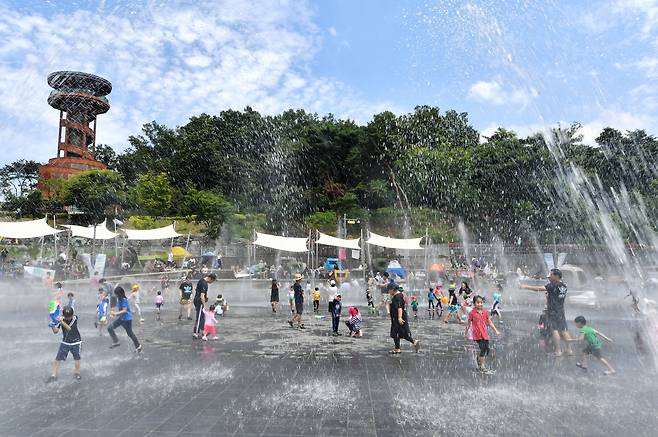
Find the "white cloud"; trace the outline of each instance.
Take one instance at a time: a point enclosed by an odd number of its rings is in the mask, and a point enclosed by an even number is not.
[[[334,27],[330,27],[327,29],[330,35],[336,37],[337,35],[337,31]]]
[[[517,88],[511,87],[505,88],[503,83],[497,79],[492,81],[478,81],[472,85],[469,89],[467,96],[470,99],[497,106],[502,106],[525,107],[538,96],[538,92],[533,87],[523,88]]]
[[[142,123],[154,120],[173,126],[185,123],[189,116],[204,112],[215,114],[224,109],[242,109],[248,105],[269,115],[290,108],[303,108],[322,113],[332,113],[366,122],[376,110],[390,106],[385,102],[370,102],[336,79],[313,75],[309,66],[321,46],[321,30],[314,24],[311,8],[305,1],[247,0],[240,2],[225,0],[196,3],[193,9],[181,2],[149,7],[88,10],[81,9],[46,17],[36,13],[0,7],[0,116],[1,160],[6,161],[27,157],[43,161],[55,154],[58,112],[47,105],[46,100],[50,89],[45,81],[48,73],[57,70],[80,70],[104,76],[113,83],[113,91],[108,97],[112,106],[109,113],[99,116],[98,140],[121,149],[130,134],[139,134]]]
[[[642,34],[646,37],[648,37],[658,25],[658,1],[654,0],[616,0],[612,10],[616,13],[623,13],[627,12],[638,13],[642,15],[643,19],[641,30]]]
[[[583,135],[583,143],[594,146],[596,145],[596,139],[605,127],[611,127],[622,132],[630,130],[642,129],[647,130],[648,127],[657,125],[658,118],[647,114],[638,114],[612,108],[606,108],[599,113],[597,117],[583,124],[579,133]],[[519,137],[523,138],[539,132],[542,132],[553,127],[557,127],[558,124],[564,127],[572,123],[568,121],[563,120],[553,123],[544,123],[540,122],[525,124],[518,124],[504,125],[493,123],[490,124],[481,131],[482,137],[490,137],[500,127],[516,132]],[[657,132],[648,132],[651,134]]]

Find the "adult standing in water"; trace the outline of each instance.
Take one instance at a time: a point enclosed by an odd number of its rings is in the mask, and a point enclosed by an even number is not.
[[[117,299],[117,311],[111,311],[109,315],[116,317],[107,329],[112,339],[113,343],[109,348],[114,348],[120,346],[115,330],[119,326],[123,326],[128,336],[133,342],[137,353],[141,352],[142,346],[132,330],[132,320],[133,320],[129,302],[126,296],[125,291],[122,287],[119,286],[113,291]]]
[[[406,310],[406,305],[403,294],[400,292],[399,288],[393,284],[388,284],[388,291],[391,298],[390,308],[391,326],[390,335],[394,340],[395,348],[388,353],[395,354],[401,354],[400,344],[400,340],[404,339],[412,343],[416,352],[418,352],[420,345],[419,339],[414,341],[408,322],[408,318]]]
[[[564,339],[566,351],[568,355],[574,355],[570,344],[571,338],[567,329],[564,305],[567,292],[567,285],[562,282],[562,274],[559,269],[555,268],[550,270],[548,277],[549,283],[544,286],[521,285],[520,288],[536,291],[545,291],[546,295],[546,329],[551,333],[554,346],[554,354],[561,357],[562,353],[560,342],[560,338]]]
[[[207,293],[208,295],[208,285],[212,283],[216,280],[216,275],[213,273],[209,273],[198,281],[193,302],[196,310],[196,316],[193,331],[193,338],[198,339],[203,330],[205,322],[205,317],[203,311],[205,304],[208,300]]]
[[[298,329],[306,329],[302,322],[303,307],[304,299],[304,291],[301,285],[301,282],[303,278],[302,274],[297,273],[294,277],[295,282],[293,286],[295,309],[295,313],[292,317],[288,322],[291,328],[296,321]]]
[[[277,313],[276,308],[278,306],[279,300],[279,284],[277,280],[276,279],[272,279],[271,284],[271,290],[270,301],[273,313]]]

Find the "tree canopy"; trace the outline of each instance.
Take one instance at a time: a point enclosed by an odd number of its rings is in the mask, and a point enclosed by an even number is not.
[[[502,127],[486,138],[470,125],[467,114],[421,105],[408,114],[379,113],[365,126],[329,115],[323,117],[300,110],[290,110],[274,116],[263,116],[249,107],[242,111],[226,110],[216,115],[202,114],[192,117],[187,124],[172,129],[154,121],[143,126],[141,134],[130,137],[124,152],[117,153],[107,146],[98,146],[97,157],[115,171],[116,178],[104,172],[74,177],[64,191],[64,204],[84,201],[90,207],[118,201],[138,212],[159,216],[167,214],[194,215],[206,222],[215,236],[230,213],[262,214],[268,230],[292,232],[306,223],[330,223],[330,216],[354,215],[368,220],[369,212],[391,208],[410,212],[425,208],[438,211],[445,224],[454,226],[461,220],[483,240],[496,236],[511,242],[535,232],[541,238],[546,229],[558,226],[574,241],[588,237],[582,227],[598,198],[610,195],[609,212],[622,218],[621,205],[613,205],[620,196],[639,206],[655,224],[658,187],[658,140],[641,129],[625,133],[606,127],[597,139],[595,148],[582,143],[579,124],[562,126],[524,138]],[[118,189],[115,197],[104,197],[90,187],[102,182]],[[28,177],[14,179],[21,191],[32,185]],[[132,188],[128,199],[121,197],[123,183]],[[88,185],[89,195],[83,195],[79,184]]]

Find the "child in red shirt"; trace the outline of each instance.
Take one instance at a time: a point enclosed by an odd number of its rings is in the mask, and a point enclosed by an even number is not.
[[[487,369],[485,365],[485,358],[489,352],[489,338],[487,330],[487,325],[491,326],[495,333],[499,335],[499,332],[493,323],[488,312],[483,309],[484,299],[481,295],[474,298],[475,309],[469,313],[466,325],[466,336],[469,337],[469,329],[472,329],[472,339],[477,342],[480,351],[477,359],[479,372],[489,374],[494,372]]]

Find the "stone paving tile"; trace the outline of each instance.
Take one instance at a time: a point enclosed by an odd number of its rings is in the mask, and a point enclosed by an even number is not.
[[[490,435],[519,435],[522,429],[539,436],[545,430],[531,418],[560,423],[554,430],[563,435],[592,435],[601,428],[616,434],[645,435],[658,426],[655,409],[658,386],[654,379],[646,378],[647,370],[634,348],[632,324],[637,322],[601,317],[600,330],[615,333],[615,342],[607,352],[621,374],[612,378],[603,378],[597,370],[583,376],[569,357],[557,361],[538,352],[533,330],[536,317],[533,307],[505,313],[510,321],[502,327],[503,335],[493,343],[496,353],[489,362],[499,371],[493,378],[483,377],[474,371],[474,347],[463,338],[462,327],[424,319],[412,323],[412,330],[423,342],[422,354],[414,354],[406,343],[400,356],[390,357],[386,352],[393,345],[387,335],[388,319],[366,319],[366,337],[357,339],[327,337],[328,320],[308,320],[308,331],[289,330],[282,318],[277,319],[253,309],[237,309],[221,321],[223,332],[229,333],[219,342],[204,343],[191,341],[188,323],[143,324],[134,328],[146,346],[142,357],[134,357],[127,348],[109,351],[106,338],[95,337],[90,323],[82,328],[84,343],[83,380],[76,384],[66,378],[47,386],[42,383],[57,347],[57,338],[45,334],[42,325],[10,315],[0,325],[21,322],[27,341],[16,351],[20,378],[0,380],[0,389],[15,398],[0,410],[0,437],[39,435],[160,436],[275,435],[314,436],[321,435],[388,436],[465,435],[474,431]],[[452,421],[439,419],[478,402],[486,405],[495,415],[473,416],[468,430],[455,427]],[[585,417],[578,413],[579,398],[597,399],[597,408]],[[0,338],[2,350],[16,350],[8,338]],[[617,411],[633,411],[633,419],[626,421]],[[70,375],[71,363],[66,361],[61,374]],[[0,372],[13,364],[2,362]],[[175,317],[165,311],[162,318]],[[30,355],[19,355],[27,347]],[[93,319],[91,312],[80,317]]]

